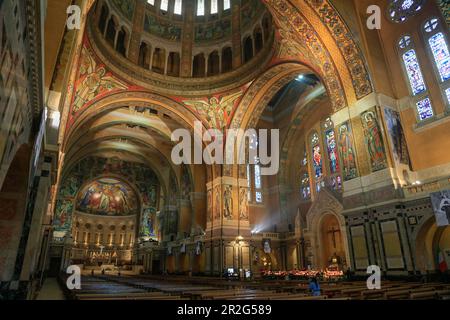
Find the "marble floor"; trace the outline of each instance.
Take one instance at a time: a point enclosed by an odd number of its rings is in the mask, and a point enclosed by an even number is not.
[[[43,286],[37,296],[37,300],[65,300],[64,294],[59,285],[56,278],[47,278],[44,283]]]

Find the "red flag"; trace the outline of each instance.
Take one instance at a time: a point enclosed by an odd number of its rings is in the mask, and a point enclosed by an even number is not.
[[[439,269],[441,272],[445,272],[448,268],[445,258],[441,250],[439,248],[438,255],[438,265]]]

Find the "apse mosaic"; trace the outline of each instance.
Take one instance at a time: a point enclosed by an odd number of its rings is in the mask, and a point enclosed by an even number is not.
[[[78,194],[76,202],[76,210],[85,213],[112,216],[122,216],[138,214],[139,210],[138,199],[135,192],[127,184],[116,179],[109,179],[105,178],[91,183],[84,187]]]
[[[108,158],[91,156],[82,159],[63,174],[55,208],[54,232],[55,238],[62,238],[71,227],[72,213],[75,205],[77,209],[83,212],[106,215],[126,215],[147,212],[151,218],[141,216],[141,223],[145,224],[155,220],[155,216],[158,205],[160,186],[159,181],[154,171],[143,164],[124,161],[114,157]],[[143,203],[138,202],[139,198],[136,193],[130,193],[130,187],[125,184],[113,181],[119,181],[111,176],[107,179],[103,178],[95,180],[98,176],[106,177],[110,175],[115,175],[135,186]],[[84,183],[91,180],[96,181],[83,188]],[[151,230],[150,226],[146,227]],[[148,230],[144,228],[140,230]]]

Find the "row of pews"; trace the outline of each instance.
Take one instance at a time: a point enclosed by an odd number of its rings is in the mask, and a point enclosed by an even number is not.
[[[81,289],[68,292],[68,299],[87,300],[325,300],[362,300],[385,299],[435,299],[450,300],[450,284],[440,283],[423,283],[400,281],[384,281],[380,290],[368,290],[365,282],[360,281],[332,283],[321,283],[321,296],[311,296],[308,289],[308,283],[304,281],[255,281],[249,282],[245,281],[229,281],[216,278],[172,276],[168,277],[154,276],[122,276],[101,275],[97,276],[83,276]]]

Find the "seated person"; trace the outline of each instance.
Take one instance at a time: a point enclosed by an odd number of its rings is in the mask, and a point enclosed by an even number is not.
[[[313,277],[310,282],[309,284],[309,288],[313,296],[319,296],[321,295],[320,288],[318,281],[316,277]]]

